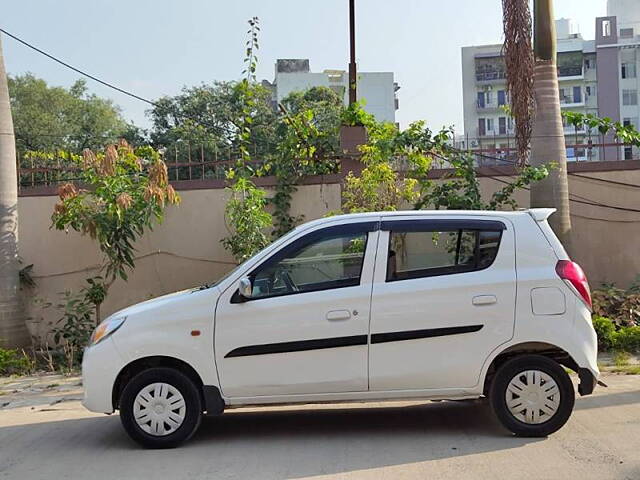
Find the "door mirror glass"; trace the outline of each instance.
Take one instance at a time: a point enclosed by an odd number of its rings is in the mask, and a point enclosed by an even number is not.
[[[252,283],[250,278],[248,277],[242,277],[239,283],[239,292],[241,296],[248,299],[251,298],[252,294]]]

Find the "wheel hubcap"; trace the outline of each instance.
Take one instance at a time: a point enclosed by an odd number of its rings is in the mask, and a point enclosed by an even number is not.
[[[537,370],[528,370],[517,374],[509,383],[505,395],[506,405],[512,415],[517,419],[528,424],[541,424],[551,419],[556,413],[560,405],[560,390],[554,379],[544,372]]]
[[[139,392],[134,401],[134,417],[137,424],[142,430],[151,435],[156,436],[164,436],[172,433],[178,429],[184,421],[186,412],[186,403],[181,393],[174,387],[166,383],[154,383],[145,387]]]

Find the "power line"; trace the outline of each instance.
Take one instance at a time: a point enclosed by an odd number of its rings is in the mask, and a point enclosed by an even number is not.
[[[69,64],[31,44],[20,38],[1,28],[0,31],[10,37],[29,48],[70,69],[105,86],[136,99],[144,102],[153,106],[158,106],[158,104],[150,100],[133,93],[122,88],[116,86]]]

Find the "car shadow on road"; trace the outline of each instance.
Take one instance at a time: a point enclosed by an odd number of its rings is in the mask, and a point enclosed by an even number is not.
[[[576,400],[575,409],[578,410],[596,408],[634,404],[640,404],[640,390],[630,391],[614,393],[605,393],[577,398]]]
[[[177,450],[167,451],[143,450],[130,441],[120,426],[117,416],[77,419],[0,428],[0,443],[6,442],[7,449],[0,450],[0,474],[18,475],[41,467],[56,478],[81,474],[84,462],[103,464],[114,478],[131,478],[132,466],[144,467],[145,477],[152,478],[155,472],[173,478],[193,478],[199,475],[207,478],[255,478],[266,479],[299,477],[342,473],[517,448],[541,440],[517,438],[511,435],[497,423],[488,407],[474,402],[429,402],[407,406],[338,407],[309,409],[233,410],[219,417],[207,417],[192,440]]]

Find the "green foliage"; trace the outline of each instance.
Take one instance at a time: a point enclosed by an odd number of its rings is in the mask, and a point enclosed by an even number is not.
[[[279,139],[290,132],[291,127],[288,123],[289,116],[294,117],[299,114],[303,114],[308,117],[302,127],[313,127],[313,131],[304,135],[305,142],[314,146],[316,159],[328,157],[339,153],[339,132],[341,121],[341,115],[344,109],[342,100],[334,91],[327,87],[313,87],[305,91],[292,92],[282,100],[282,106],[286,113],[280,116],[281,121],[277,131]],[[322,174],[321,170],[313,174]]]
[[[613,348],[615,343],[616,326],[612,321],[605,317],[594,315],[592,319],[593,325],[597,335],[598,341],[598,346],[600,350],[608,350]]]
[[[78,154],[85,148],[95,148],[109,142],[115,142],[122,134],[135,128],[128,125],[123,119],[119,108],[110,100],[103,99],[88,93],[85,80],[79,80],[69,89],[49,86],[45,81],[28,73],[12,77],[8,79],[17,150],[20,155],[27,151],[41,151],[68,150]]]
[[[54,341],[63,347],[65,353],[67,358],[67,365],[70,369],[75,366],[79,366],[81,362],[83,350],[87,345],[95,325],[93,320],[93,316],[95,305],[91,300],[87,293],[87,289],[83,288],[79,293],[75,294],[69,291],[63,293],[61,301],[56,308],[61,312],[61,316],[56,322],[52,331]]]
[[[226,206],[225,215],[227,226],[231,234],[221,241],[224,247],[229,250],[237,261],[241,262],[247,259],[269,244],[268,236],[264,233],[265,229],[272,225],[272,216],[264,210],[267,202],[264,190],[258,189],[248,178],[240,177],[227,189],[232,195]],[[233,179],[233,171],[228,175]]]
[[[349,105],[349,107],[343,110],[341,116],[341,121],[344,126],[368,126],[375,123],[375,119],[373,115],[364,111],[364,101],[360,101]]]
[[[612,133],[621,143],[633,145],[640,147],[640,133],[632,124],[626,125],[619,122],[615,122],[610,118],[606,117],[602,118],[596,116],[592,114],[587,114],[569,111],[563,111],[562,114],[566,121],[577,130],[586,130],[591,136],[591,132],[594,131],[601,135],[605,135]]]
[[[306,175],[312,175],[333,173],[337,169],[337,165],[331,154],[334,147],[334,130],[324,130],[318,126],[315,115],[316,111],[312,105],[307,105],[307,109],[297,109],[296,113],[284,112],[280,119],[280,124],[278,128],[279,140],[276,150],[272,158],[265,166],[264,171],[276,176],[277,180],[275,196],[270,200],[274,210],[275,227],[272,233],[273,238],[278,238],[292,229],[302,218],[290,215],[291,200],[299,179]],[[302,108],[304,104],[298,106]]]
[[[5,349],[0,347],[0,375],[23,375],[31,373],[34,368],[34,363],[27,354],[23,351],[15,349]]]
[[[598,345],[601,350],[613,350],[629,352],[640,352],[640,326],[618,326],[615,322],[608,318],[594,315],[593,320],[593,325],[598,338]]]
[[[617,287],[611,283],[605,283],[599,289],[595,289],[592,293],[593,309],[595,315],[606,317],[612,319],[617,325],[626,326],[640,325],[640,283],[634,282],[627,290]]]
[[[72,229],[95,239],[105,257],[103,265],[107,284],[111,284],[117,277],[127,280],[127,269],[134,269],[134,243],[146,230],[153,227],[154,222],[162,221],[165,205],[178,203],[179,197],[168,183],[166,166],[156,151],[149,147],[142,147],[134,150],[123,140],[118,147],[110,145],[102,152],[85,151],[82,157],[76,156],[74,160],[81,172],[82,184],[89,189],[79,189],[69,182],[59,188],[60,203],[56,204],[52,218],[53,226],[59,230]]]
[[[481,194],[479,181],[473,157],[463,152],[453,150],[448,148],[446,142],[439,145],[444,151],[438,156],[448,162],[452,169],[451,173],[444,176],[442,181],[438,183],[428,183],[429,188],[423,189],[421,199],[414,205],[418,209],[431,207],[437,209],[476,210],[498,210],[508,208],[515,210],[518,206],[513,196],[518,189],[526,187],[532,183],[544,179],[548,174],[548,168],[544,166],[537,167],[527,166],[521,168],[517,173],[514,179],[492,194],[488,201],[484,201]],[[449,131],[443,130],[441,134]]]

